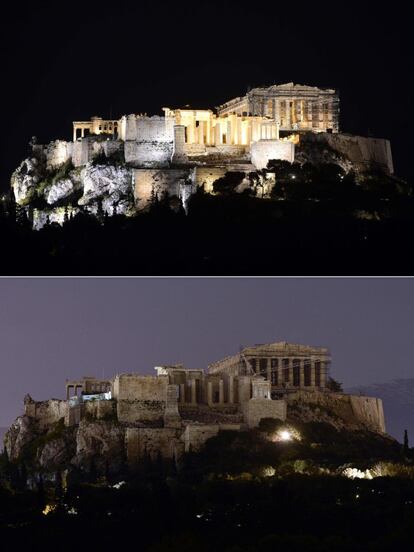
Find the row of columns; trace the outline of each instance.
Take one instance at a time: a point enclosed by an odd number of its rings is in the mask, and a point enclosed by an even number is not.
[[[333,101],[300,99],[296,98],[276,99],[268,100],[263,99],[260,111],[253,107],[253,114],[267,115],[279,123],[283,128],[291,128],[293,124],[297,123],[299,127],[321,127],[327,127],[332,126],[333,116]],[[271,103],[271,108],[269,111],[269,100]]]
[[[214,404],[222,405],[227,404],[234,404],[235,400],[234,391],[234,376],[228,376],[227,402],[225,398],[224,380],[218,380],[218,402],[215,398],[213,392],[213,380],[207,380],[206,393],[207,391],[207,404],[210,406]],[[184,383],[179,384],[179,403],[182,404],[197,405],[197,386],[196,381],[199,381],[202,386],[205,382],[202,380],[190,379],[190,403],[186,399],[186,384]]]
[[[70,389],[73,389],[73,395],[71,396],[77,396],[77,393],[78,389],[81,389],[81,393],[83,389],[83,385],[81,384],[69,384],[67,385],[66,386],[66,399],[69,400],[70,396]]]
[[[294,387],[294,362],[299,368],[299,387],[325,387],[326,383],[326,362],[319,360],[285,358],[278,358],[278,367],[271,368],[271,359],[267,358],[266,372],[264,374],[260,369],[260,364],[256,364],[256,373],[265,376],[268,381],[272,382],[272,371],[277,371],[277,383],[273,387]],[[305,385],[305,365],[309,366],[310,372],[310,385]],[[316,377],[317,363],[319,363],[319,382],[316,381]],[[285,370],[288,369],[288,381],[285,381]],[[256,360],[260,362],[260,358]]]

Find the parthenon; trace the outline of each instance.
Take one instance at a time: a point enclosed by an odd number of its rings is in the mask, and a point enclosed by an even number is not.
[[[217,107],[217,112],[220,117],[230,114],[250,116],[268,117],[276,122],[282,130],[290,131],[295,130],[301,130],[317,132],[339,132],[339,98],[337,92],[333,89],[327,89],[291,83],[250,89],[245,96],[235,98]]]
[[[237,376],[251,374],[260,375],[271,384],[272,392],[295,390],[299,388],[312,389],[322,389],[326,387],[330,357],[328,349],[320,347],[312,347],[281,342],[259,345],[242,349],[240,353],[220,360],[209,365],[209,374],[217,374]]]

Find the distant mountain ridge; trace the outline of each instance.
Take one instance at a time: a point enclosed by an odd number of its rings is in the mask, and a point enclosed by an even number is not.
[[[352,387],[345,390],[348,393],[375,396],[383,400],[385,419],[387,432],[401,442],[403,438],[404,430],[407,429],[410,441],[410,446],[414,446],[414,378],[409,378],[405,379],[397,379],[387,382]]]

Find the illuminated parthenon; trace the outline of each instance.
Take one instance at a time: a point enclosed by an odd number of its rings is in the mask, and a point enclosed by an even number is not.
[[[279,125],[281,130],[291,131],[296,130],[319,132],[339,132],[339,98],[337,92],[332,89],[327,89],[291,83],[251,89],[245,96],[235,98],[217,107],[217,115],[224,116],[230,114],[267,117],[273,120]]]

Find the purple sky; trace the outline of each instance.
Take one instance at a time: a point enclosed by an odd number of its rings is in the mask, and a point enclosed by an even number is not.
[[[146,279],[71,279],[0,279],[1,384],[0,391],[0,426],[7,426],[22,410],[23,397],[28,391],[36,401],[53,397],[64,398],[64,379],[92,375],[109,377],[124,372],[153,373],[154,365],[182,362],[192,368],[206,367],[207,363],[238,351],[239,346],[283,340],[305,344],[328,346],[333,357],[331,374],[347,387],[414,376],[412,365],[412,345],[414,333],[414,279]]]

